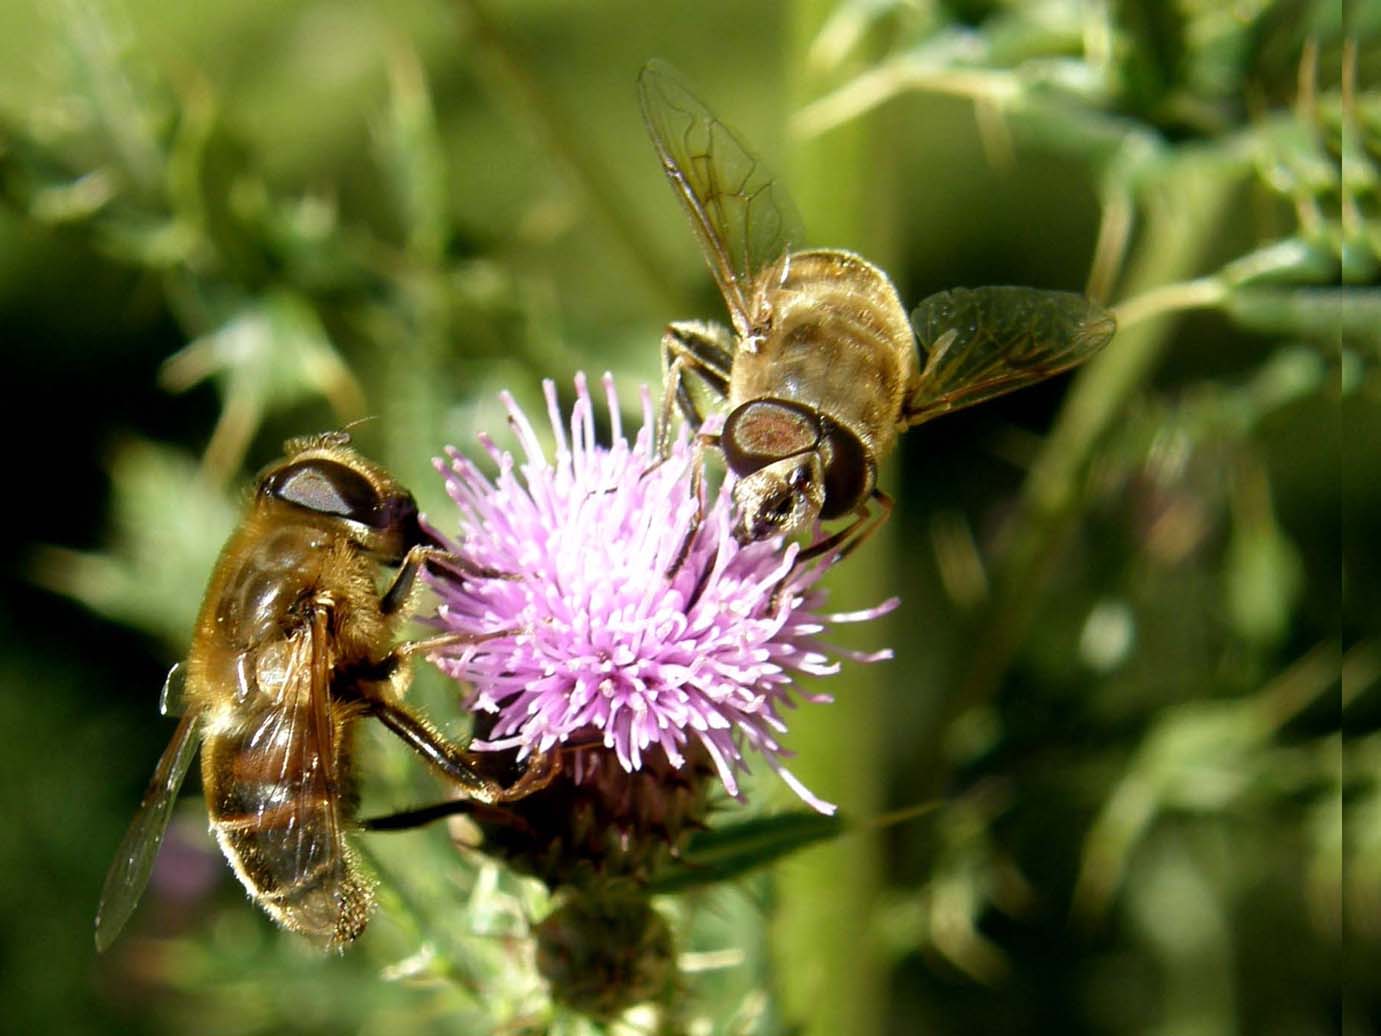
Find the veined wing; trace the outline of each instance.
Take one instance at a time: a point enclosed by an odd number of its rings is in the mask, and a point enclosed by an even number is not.
[[[106,877],[95,922],[95,940],[98,951],[104,952],[116,938],[133,912],[147,884],[180,788],[197,750],[200,739],[197,734],[197,716],[188,712],[180,721],[169,744],[161,757],[134,818],[122,840]]]
[[[643,117],[665,172],[688,215],[740,338],[753,333],[750,305],[753,285],[762,271],[780,261],[790,248],[802,245],[799,216],[788,195],[746,144],[708,109],[667,63],[653,60],[646,65],[638,78]]]
[[[181,661],[170,668],[161,691],[159,704],[160,714],[166,716],[182,716],[187,709],[186,663]]]
[[[1104,347],[1112,339],[1116,325],[1111,313],[1079,294],[1006,286],[970,289],[960,288],[929,296],[912,313],[912,324],[917,336],[921,370],[902,417],[910,426],[1034,383],[1082,363]]]
[[[289,642],[275,705],[257,716],[241,746],[240,786],[227,793],[238,800],[243,813],[222,815],[220,824],[224,840],[240,852],[254,855],[263,904],[288,927],[330,937],[339,907],[328,898],[347,873],[339,815],[338,758],[329,708],[330,650],[327,610],[316,608],[310,624],[299,629]]]

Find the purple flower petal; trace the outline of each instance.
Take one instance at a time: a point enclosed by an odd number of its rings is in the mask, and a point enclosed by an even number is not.
[[[697,504],[690,492],[694,453],[683,435],[660,464],[653,455],[652,402],[646,388],[641,393],[643,424],[632,444],[624,436],[612,379],[603,377],[612,445],[597,443],[593,402],[584,375],[576,377],[577,398],[565,425],[552,382],[543,383],[555,446],[550,460],[530,422],[508,393],[502,396],[522,459],[481,438],[498,471],[492,479],[452,447],[437,466],[458,509],[458,550],[471,564],[505,576],[482,578],[428,572],[442,600],[436,619],[443,627],[490,639],[438,653],[434,663],[467,686],[466,707],[495,717],[487,738],[471,745],[478,750],[520,750],[521,757],[562,745],[603,744],[626,772],[640,771],[653,751],[679,769],[691,745],[702,747],[730,795],[739,795],[737,775],[747,771],[746,752],[759,753],[803,801],[823,813],[833,812],[784,767],[782,711],[800,701],[829,702],[830,695],[800,693],[792,674],[827,676],[840,671],[839,657],[870,663],[891,655],[833,650],[817,639],[832,623],[864,621],[892,610],[895,599],[863,611],[834,615],[819,611],[825,596],[816,584],[833,559],[797,566],[798,547],[775,541],[740,544],[733,538],[729,485],[704,502],[701,525],[688,545]]]

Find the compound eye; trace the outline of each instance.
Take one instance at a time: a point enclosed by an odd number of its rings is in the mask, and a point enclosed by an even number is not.
[[[831,427],[824,439],[825,469],[824,503],[821,518],[828,520],[840,517],[855,510],[872,490],[875,470],[871,455],[855,435],[836,425]]]
[[[320,458],[289,464],[267,476],[261,486],[261,491],[283,501],[316,513],[344,518],[377,528],[383,528],[391,518],[384,513],[378,492],[363,475],[340,463]]]
[[[729,415],[721,434],[720,444],[728,466],[739,475],[747,475],[776,461],[814,449],[820,440],[820,428],[818,416],[803,405],[786,400],[760,399],[742,404]]]

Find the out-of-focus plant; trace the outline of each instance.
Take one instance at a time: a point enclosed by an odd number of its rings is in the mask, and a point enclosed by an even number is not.
[[[113,462],[122,537],[117,552],[103,559],[46,551],[40,571],[42,581],[82,598],[108,615],[173,638],[184,635],[197,593],[149,594],[150,579],[186,590],[201,585],[231,514],[224,486],[240,468],[262,423],[299,411],[311,399],[325,400],[337,425],[378,416],[398,465],[416,481],[428,466],[397,445],[444,426],[446,405],[433,386],[470,381],[469,372],[531,358],[537,337],[529,332],[541,303],[499,265],[452,252],[437,130],[415,56],[400,50],[391,58],[391,106],[380,116],[376,142],[386,203],[366,213],[343,216],[330,186],[296,193],[274,190],[221,116],[212,85],[192,73],[176,90],[131,65],[120,33],[92,6],[67,7],[67,58],[74,72],[74,91],[6,126],[0,158],[0,188],[11,210],[151,277],[189,343],[165,361],[160,378],[167,389],[182,392],[208,379],[215,384],[222,408],[202,458],[199,484],[160,448],[130,442],[116,447]],[[205,523],[154,501],[190,493],[188,508],[216,511]],[[175,524],[186,550],[168,554],[168,533]],[[346,354],[372,385],[368,397]],[[166,606],[177,610],[154,619],[150,610]],[[464,351],[450,344],[464,335]]]
[[[1374,91],[1376,13],[1313,4],[1242,6],[1056,3],[973,7],[845,4],[836,8],[807,51],[806,74],[834,82],[795,115],[797,134],[813,139],[919,95],[967,99],[989,159],[1008,166],[1016,153],[1059,153],[1087,166],[1100,186],[1101,217],[1087,291],[1115,302],[1119,338],[1078,377],[1050,434],[1026,455],[1026,487],[984,559],[962,519],[934,526],[935,569],[963,620],[949,648],[948,690],[913,769],[931,791],[971,789],[940,814],[958,820],[960,803],[990,802],[958,852],[942,821],[895,875],[919,874],[912,895],[885,899],[889,945],[901,966],[908,952],[924,949],[998,991],[1021,979],[986,927],[1038,927],[1040,915],[1068,908],[1075,944],[1124,924],[1160,976],[1109,973],[1075,1010],[1100,1030],[1125,1028],[1153,1003],[1158,1031],[1254,1031],[1286,1012],[1285,1031],[1312,1031],[1306,1009],[1278,1002],[1259,979],[1272,966],[1254,951],[1252,903],[1278,883],[1305,889],[1293,902],[1317,951],[1328,956],[1342,935],[1340,874],[1371,872],[1376,860],[1344,850],[1337,720],[1326,705],[1349,661],[1361,672],[1375,649],[1357,612],[1338,650],[1327,543],[1299,544],[1277,511],[1272,482],[1281,468],[1280,429],[1329,408],[1376,405],[1381,295],[1376,288],[1381,96]],[[1106,786],[1065,903],[1049,879],[1050,853],[1022,832],[1045,812],[1070,818],[1095,804]],[[1157,386],[1156,372],[1224,336],[1170,318],[1208,310],[1258,344],[1206,365],[1213,375],[1199,384]],[[920,997],[912,1003],[940,1032],[999,1028],[1000,1012],[944,1020]],[[1336,464],[1339,446],[1326,423],[1313,443],[1317,465]],[[1040,687],[1069,689],[1039,706],[1020,700],[1032,674]],[[1017,717],[1059,705],[1067,718],[1022,724]],[[995,778],[1026,793],[973,796]],[[1117,1003],[1118,988],[1159,996]]]
[[[824,817],[719,813],[631,903],[560,897],[482,853],[456,852],[465,824],[366,839],[382,906],[367,938],[342,959],[313,958],[243,905],[156,873],[147,923],[111,970],[157,992],[157,1022],[173,1031],[823,1032],[1359,1032],[1377,1017],[1381,836],[1376,547],[1381,330],[1380,15],[1368,5],[1049,0],[1039,3],[803,2],[786,6],[786,70],[805,222],[882,262],[914,299],[973,257],[925,249],[986,231],[985,211],[962,212],[963,230],[912,222],[907,199],[947,180],[952,136],[970,132],[1007,189],[1032,162],[1068,171],[1091,191],[1086,290],[1118,313],[1116,341],[1074,381],[1047,434],[988,428],[978,446],[935,436],[905,447],[893,526],[830,576],[848,593],[892,563],[904,602],[891,620],[902,661],[823,720],[800,715],[794,743],[827,746],[792,763],[811,785],[847,786],[860,802],[926,809],[902,823]],[[75,2],[64,9],[69,89],[0,121],[0,189],[8,218],[131,271],[171,316],[184,343],[162,367],[167,388],[214,384],[220,408],[200,462],[166,445],[127,440],[113,449],[111,544],[102,553],[50,548],[37,555],[39,580],[179,649],[234,508],[230,487],[279,430],[377,415],[359,430],[427,505],[442,498],[427,460],[441,443],[502,422],[492,389],[620,364],[557,332],[553,288],[496,241],[457,225],[427,61],[391,42],[364,192],[332,179],[285,185],[226,115],[216,83],[193,68],[166,77],[129,59],[122,31]],[[557,1008],[541,975],[559,976],[586,1007],[588,933],[633,917],[652,962],[675,946],[675,968],[649,979],[663,1005],[611,1012]],[[532,86],[499,18],[459,4],[467,44],[507,79],[539,147],[596,185],[590,208],[627,214]],[[414,762],[366,744],[366,813],[406,808],[436,793]],[[839,873],[818,853],[793,858],[784,877],[764,866],[811,845],[876,844],[877,873]],[[195,804],[169,835],[172,851],[206,856]],[[453,690],[423,678],[415,691],[463,734]],[[658,271],[644,242],[622,230],[609,241],[633,267]],[[873,909],[822,932],[828,892]],[[995,453],[1024,469],[1019,490],[980,475]],[[925,478],[949,449],[962,458],[958,488]],[[749,69],[734,64],[708,93],[731,98]],[[536,201],[521,228],[560,224],[552,206]],[[851,718],[882,730],[865,758]],[[1335,991],[1340,969],[1352,983],[1341,1022]],[[1041,263],[1046,241],[1008,240]]]

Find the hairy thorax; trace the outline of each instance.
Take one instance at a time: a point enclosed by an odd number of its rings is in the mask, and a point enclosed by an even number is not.
[[[730,409],[753,399],[776,398],[804,404],[852,432],[878,455],[884,453],[895,439],[904,396],[917,366],[911,329],[897,294],[885,274],[862,258],[841,250],[817,250],[792,254],[787,261],[765,272],[756,294],[754,308],[765,328],[759,341],[742,346],[735,359],[730,395]]]
[[[281,695],[296,664],[294,642],[315,609],[326,604],[330,615],[330,663],[365,661],[371,645],[379,644],[382,620],[377,611],[354,609],[349,602],[360,599],[362,588],[373,598],[374,566],[350,545],[310,521],[278,523],[261,528],[251,520],[228,542],[214,582],[208,589],[201,620],[186,661],[189,688],[235,688],[235,703],[240,709],[260,698],[264,707],[282,706]],[[222,696],[222,705],[232,705]]]

